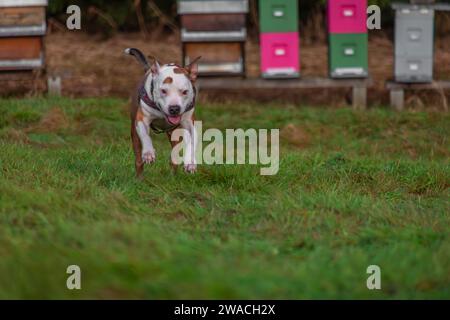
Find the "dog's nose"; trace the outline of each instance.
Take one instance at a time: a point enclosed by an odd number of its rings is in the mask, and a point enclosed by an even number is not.
[[[173,105],[169,106],[169,111],[170,115],[178,115],[180,113],[181,107],[178,105]]]

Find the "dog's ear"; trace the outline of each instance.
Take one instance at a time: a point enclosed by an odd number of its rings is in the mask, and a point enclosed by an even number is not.
[[[189,77],[192,82],[194,82],[197,80],[198,74],[198,60],[202,59],[201,58],[201,56],[200,56],[196,58],[187,66],[186,67],[187,72],[188,70]]]
[[[160,68],[160,64],[155,60],[152,64],[150,69],[151,69],[152,74],[157,75],[159,74]]]
[[[150,69],[152,74],[156,75],[159,74],[160,68],[160,64],[157,59],[153,56],[149,55],[148,58],[152,61]]]

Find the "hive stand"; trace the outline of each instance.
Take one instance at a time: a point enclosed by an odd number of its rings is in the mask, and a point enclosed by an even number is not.
[[[404,90],[433,90],[438,92],[441,96],[443,101],[443,105],[448,109],[448,102],[444,92],[446,90],[450,90],[450,81],[434,81],[431,83],[400,83],[393,81],[389,81],[386,83],[386,87],[390,92],[390,104],[396,111],[400,111],[404,110]]]
[[[4,87],[4,83],[27,84],[28,84],[32,91],[35,91],[39,85],[38,81],[43,78],[44,74],[45,74],[45,70],[40,70],[26,71],[20,70],[18,71],[0,71],[0,87]]]
[[[386,87],[390,92],[390,103],[393,108],[398,111],[404,110],[405,90],[433,90],[438,91],[442,98],[444,107],[448,109],[448,103],[444,91],[450,89],[450,81],[444,81],[420,82],[415,83],[409,82],[398,82],[391,80],[386,82]],[[420,6],[424,6],[435,11],[450,11],[450,5],[446,4],[435,4],[431,1],[418,0],[416,1],[412,0],[410,4],[396,3],[392,4],[393,9],[398,10],[404,8],[408,8],[415,5]]]
[[[367,108],[367,88],[372,86],[373,82],[371,78],[361,79],[345,79],[315,78],[290,79],[276,80],[268,80],[257,78],[238,79],[220,78],[214,78],[206,79],[202,78],[198,80],[198,84],[201,89],[232,90],[270,89],[274,90],[289,89],[315,89],[322,88],[326,89],[341,88],[352,88],[352,102],[354,110],[363,110]]]

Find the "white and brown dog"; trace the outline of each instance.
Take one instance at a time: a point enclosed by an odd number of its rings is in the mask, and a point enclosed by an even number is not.
[[[197,140],[197,134],[193,123],[195,104],[197,92],[195,85],[198,73],[198,58],[186,67],[182,67],[175,64],[166,64],[161,66],[156,60],[150,65],[143,53],[136,48],[128,48],[124,52],[133,56],[144,66],[145,74],[132,98],[131,111],[131,135],[135,158],[136,176],[141,179],[143,173],[144,165],[153,163],[156,159],[156,153],[150,135],[150,128],[157,133],[166,132],[173,147],[180,142],[171,140],[173,131],[178,128],[184,129],[183,140],[188,142],[183,159],[185,172],[194,173],[196,169],[195,155]]]

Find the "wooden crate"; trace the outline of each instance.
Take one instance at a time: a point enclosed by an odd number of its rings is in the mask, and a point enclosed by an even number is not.
[[[15,70],[34,69],[44,67],[43,41],[42,37],[11,37],[9,38],[0,38],[0,70]]]
[[[237,41],[245,41],[247,35],[246,28],[246,14],[188,14],[181,16],[182,33],[181,34],[183,42],[228,41],[234,42]]]
[[[199,75],[243,75],[245,72],[244,45],[242,42],[219,42],[215,43],[184,43],[184,62],[187,64],[198,56],[202,57],[199,63]]]
[[[188,14],[181,16],[181,23],[183,27],[188,31],[237,31],[241,30],[246,27],[246,14]]]
[[[46,30],[45,15],[45,7],[0,7],[0,37],[13,36],[20,36],[24,35],[28,36],[33,35],[37,35],[41,36],[45,34]]]
[[[220,13],[247,13],[249,5],[248,4],[248,0],[222,0],[218,1],[214,0],[179,0],[178,3],[178,13],[183,15],[184,14],[197,14]]]
[[[44,51],[43,38],[46,32],[46,12],[47,0],[0,0],[0,71],[8,71],[31,70],[44,68]]]

